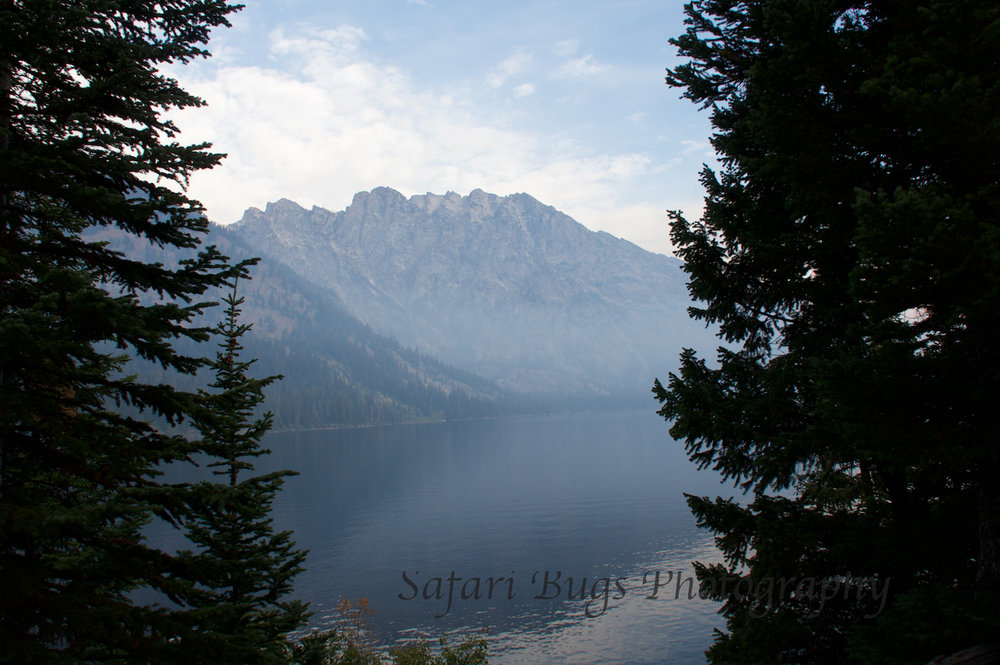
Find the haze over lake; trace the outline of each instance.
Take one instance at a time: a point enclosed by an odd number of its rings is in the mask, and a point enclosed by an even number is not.
[[[699,663],[712,638],[712,627],[722,625],[715,603],[688,597],[691,561],[716,559],[711,536],[695,526],[681,492],[732,495],[710,471],[697,472],[652,409],[638,412],[556,416],[342,430],[271,434],[265,441],[274,451],[265,466],[296,469],[302,474],[289,480],[275,507],[278,526],[295,530],[299,545],[310,550],[306,571],[297,578],[298,595],[312,603],[314,625],[330,625],[340,598],[367,598],[376,612],[370,626],[383,645],[425,634],[433,643],[439,635],[471,636],[486,629],[491,663]],[[494,579],[492,599],[488,597],[489,577]],[[473,598],[478,580],[480,599]]]

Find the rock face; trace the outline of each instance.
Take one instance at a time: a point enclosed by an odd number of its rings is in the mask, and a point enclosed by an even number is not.
[[[251,269],[251,280],[239,280],[238,295],[243,299],[241,321],[253,326],[241,340],[244,359],[254,358],[252,376],[284,375],[284,379],[271,385],[267,391],[267,409],[274,412],[277,429],[289,429],[386,424],[432,420],[457,420],[541,412],[542,406],[503,392],[493,383],[401,346],[397,341],[378,335],[348,312],[336,294],[298,276],[278,260],[266,260]],[[131,258],[176,268],[182,260],[194,258],[197,249],[162,248],[111,227],[89,230],[85,237],[91,241],[102,241]],[[180,374],[135,358],[125,374],[136,373],[148,384],[168,383],[186,391],[205,387],[209,377]],[[235,261],[261,253],[229,229],[212,225],[201,246],[214,245]],[[194,356],[211,356],[216,352],[218,339],[199,344],[179,339],[175,344],[180,352]],[[209,328],[216,326],[222,315],[219,306],[208,309],[192,323]],[[202,300],[219,302],[230,289],[216,289],[204,293]],[[139,294],[149,303],[159,300],[154,294]]]
[[[571,218],[525,194],[500,197],[476,190],[464,197],[454,193],[405,197],[390,188],[358,193],[347,210],[335,213],[317,207],[309,211],[286,199],[268,205],[264,211],[252,207],[231,229],[259,251],[288,265],[301,276],[335,292],[353,314],[375,329],[447,362],[497,381],[504,388],[531,393],[616,395],[624,391],[647,395],[653,380],[675,366],[681,346],[711,347],[711,335],[687,318],[688,298],[679,260],[649,252],[606,233],[590,231]]]

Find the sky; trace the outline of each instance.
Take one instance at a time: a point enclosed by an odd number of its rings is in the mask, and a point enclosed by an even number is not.
[[[239,220],[245,210],[285,198],[335,211],[348,207],[355,193],[386,185],[406,195],[455,192],[464,195],[477,188],[500,196],[525,192],[594,230],[602,230],[655,252],[670,254],[668,210],[680,210],[693,220],[699,217],[704,193],[698,179],[703,163],[713,163],[708,114],[664,83],[666,69],[682,61],[667,40],[684,32],[682,0],[504,0],[245,0],[246,8],[232,18],[233,28],[214,30],[207,58],[168,71],[208,106],[172,113],[185,142],[209,141],[228,156],[219,167],[193,175],[188,193],[205,204],[210,220],[224,225]]]

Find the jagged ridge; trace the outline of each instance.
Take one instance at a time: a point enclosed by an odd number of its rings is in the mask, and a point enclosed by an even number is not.
[[[688,298],[679,260],[652,253],[603,232],[592,232],[564,214],[524,193],[501,197],[476,190],[464,197],[457,194],[406,196],[384,187],[357,194],[348,209],[335,213],[321,208],[305,209],[285,198],[262,209],[252,208],[231,229],[254,247],[292,267],[300,276],[336,293],[348,310],[371,327],[449,363],[497,381],[502,387],[523,392],[614,396],[626,391],[645,397],[654,377],[672,368],[682,346],[704,346],[712,337],[687,317]]]

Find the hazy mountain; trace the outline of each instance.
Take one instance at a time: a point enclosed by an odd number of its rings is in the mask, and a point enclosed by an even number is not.
[[[336,293],[303,279],[278,261],[266,257],[252,271],[252,279],[239,282],[239,295],[246,297],[241,320],[254,326],[243,340],[245,358],[257,358],[253,375],[284,374],[284,379],[268,388],[266,407],[275,413],[277,428],[396,423],[433,419],[465,419],[531,411],[533,406],[503,394],[496,384],[404,347],[396,341],[378,334],[347,312]],[[183,256],[175,250],[154,247],[133,237],[106,230],[91,233],[89,238],[108,240],[117,249],[143,261],[175,265]],[[213,244],[235,261],[261,254],[235,233],[214,225],[202,245]],[[204,379],[170,376],[162,369],[139,362],[137,368],[145,380],[164,380],[187,389],[206,383]],[[181,347],[191,355],[214,355],[216,348],[212,343],[198,345],[189,342]],[[220,307],[209,310],[199,323],[213,327],[222,316]],[[221,293],[206,296],[217,301]]]
[[[454,193],[406,197],[390,188],[358,193],[347,210],[335,213],[319,208],[307,210],[286,199],[267,205],[265,210],[250,208],[239,222],[228,227],[257,252],[283,262],[305,280],[333,292],[349,312],[373,328],[423,352],[497,382],[503,388],[530,393],[603,396],[613,400],[625,394],[647,399],[652,380],[675,366],[681,347],[711,345],[711,335],[687,318],[688,298],[679,260],[649,252],[606,233],[590,231],[566,215],[525,194],[500,197],[477,190],[465,197]]]

